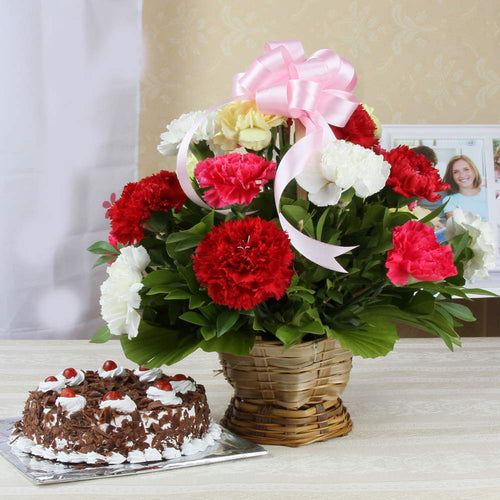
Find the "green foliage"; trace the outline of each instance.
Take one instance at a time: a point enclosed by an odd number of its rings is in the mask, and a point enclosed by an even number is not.
[[[323,242],[356,248],[336,258],[348,273],[333,272],[315,264],[296,252],[294,264],[295,274],[284,296],[278,300],[268,299],[249,311],[237,310],[215,303],[198,281],[193,270],[193,256],[202,239],[217,225],[224,221],[252,216],[279,222],[274,204],[273,181],[269,181],[249,206],[233,205],[225,211],[207,210],[188,200],[180,211],[154,212],[142,225],[146,236],[139,242],[147,251],[151,260],[143,279],[140,293],[142,318],[137,337],[130,339],[122,334],[121,343],[126,356],[137,363],[151,367],[174,364],[197,349],[248,355],[257,337],[280,339],[286,349],[303,341],[327,337],[334,338],[355,355],[371,358],[387,355],[398,339],[397,324],[406,324],[440,337],[451,350],[461,342],[455,328],[475,318],[467,307],[452,301],[456,298],[467,298],[469,294],[495,295],[481,290],[464,288],[463,265],[472,256],[470,236],[465,233],[450,240],[459,274],[438,282],[417,282],[401,287],[393,286],[386,276],[387,253],[392,249],[392,230],[417,217],[405,208],[415,198],[405,198],[387,187],[367,199],[358,198],[352,188],[345,192],[336,206],[320,207],[298,197],[296,181],[289,182],[281,199],[281,210],[286,219],[302,233]],[[272,129],[272,144],[256,154],[279,161],[290,146],[288,126]],[[101,241],[89,247],[89,251],[100,256],[96,264],[113,261],[119,251],[107,242]],[[190,146],[191,152],[200,161],[214,155],[203,141]],[[111,338],[108,328],[103,326],[94,336],[92,342],[105,342]],[[429,225],[443,208],[439,207],[420,221]],[[195,190],[200,194],[204,191],[193,182]]]
[[[104,343],[111,339],[112,338],[112,334],[111,334],[107,325],[106,325],[102,327],[97,331],[95,333],[90,341],[92,343]]]
[[[92,268],[94,268],[102,264],[111,262],[115,260],[117,255],[119,251],[109,243],[105,241],[98,241],[86,249],[90,252],[101,256],[96,260]]]
[[[101,255],[107,253],[112,254],[116,254],[118,250],[109,243],[105,241],[98,241],[87,248],[87,251]]]
[[[171,365],[179,361],[191,353],[199,347],[200,341],[194,333],[185,331],[163,328],[154,326],[142,321],[140,325],[137,337],[130,339],[125,335],[121,335],[121,342],[122,348],[127,358],[140,365],[146,365],[151,368],[160,366],[164,364]]]

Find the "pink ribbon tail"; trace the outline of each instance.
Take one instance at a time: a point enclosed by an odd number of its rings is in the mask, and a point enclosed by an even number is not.
[[[279,165],[275,179],[274,189],[275,203],[281,226],[288,233],[291,243],[297,251],[311,261],[323,267],[334,271],[347,272],[336,260],[335,258],[356,248],[356,246],[344,247],[321,242],[306,235],[298,230],[288,222],[280,210],[280,202],[281,196],[288,183],[303,171],[312,153],[319,150],[324,143],[330,139],[329,134],[320,128],[310,133],[293,145],[285,155]]]

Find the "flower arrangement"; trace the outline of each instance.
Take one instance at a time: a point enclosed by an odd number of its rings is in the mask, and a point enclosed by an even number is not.
[[[430,212],[415,206],[420,197],[434,202],[448,187],[428,160],[404,146],[385,152],[379,145],[381,127],[371,108],[359,102],[352,93],[357,76],[349,63],[331,51],[321,50],[306,59],[299,41],[267,43],[265,54],[254,62],[247,72],[236,76],[232,100],[205,112],[187,113],[169,124],[157,149],[163,154],[177,156],[177,173],[163,171],[125,186],[120,197],[105,204],[111,225],[109,242],[98,242],[88,249],[101,256],[98,263],[108,262],[108,277],[101,287],[101,312],[106,324],[92,339],[101,343],[119,334],[125,354],[137,363],[152,367],[176,362],[198,349],[248,355],[257,337],[280,340],[286,348],[303,341],[324,337],[335,338],[355,355],[374,357],[389,353],[398,339],[396,323],[411,325],[442,338],[449,348],[461,344],[456,329],[460,321],[474,321],[468,308],[450,299],[484,291],[464,288],[465,277],[484,276],[490,263],[493,250],[486,227],[457,212],[448,225],[448,242],[438,243],[432,224],[441,209]]]

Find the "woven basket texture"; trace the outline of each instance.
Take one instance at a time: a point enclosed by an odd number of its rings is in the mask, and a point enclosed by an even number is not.
[[[233,398],[221,423],[232,431],[248,440],[262,444],[298,447],[348,434],[352,429],[352,422],[349,414],[340,399],[322,404],[308,405],[298,410],[286,410],[270,405],[255,405],[243,402],[237,398]]]
[[[331,339],[302,343],[285,350],[280,342],[257,341],[250,356],[243,356],[221,353],[219,355],[225,377],[235,390],[235,396],[248,403],[276,405],[288,409],[297,409],[307,404],[314,404],[337,400],[347,384],[352,366],[352,353],[340,347],[338,341]]]
[[[249,440],[259,443],[297,447],[344,435],[351,431],[352,423],[349,414],[339,398],[347,383],[352,365],[352,353],[341,347],[336,340],[324,339],[318,341],[302,343],[285,350],[280,342],[257,341],[249,357],[223,353],[219,355],[225,377],[235,389],[235,393],[221,423],[230,430]]]

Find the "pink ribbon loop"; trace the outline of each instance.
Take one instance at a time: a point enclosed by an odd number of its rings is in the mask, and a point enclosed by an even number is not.
[[[247,71],[236,76],[233,86],[233,95],[254,100],[261,111],[270,114],[275,114],[312,122],[317,110],[331,125],[343,127],[360,102],[351,92],[356,84],[356,75],[353,66],[331,50],[323,49],[315,52],[309,59],[305,60],[303,48],[299,40],[291,40],[283,42],[268,42],[265,47],[265,53],[251,64]]]

